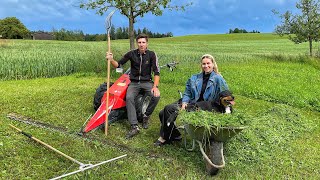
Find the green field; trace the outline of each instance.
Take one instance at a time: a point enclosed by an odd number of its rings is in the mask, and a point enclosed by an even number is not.
[[[151,118],[152,122],[148,130],[142,130],[138,136],[128,141],[124,137],[130,126],[126,120],[111,124],[107,138],[101,130],[88,133],[89,140],[75,135],[88,117],[94,113],[92,102],[96,87],[105,81],[106,73],[105,53],[107,48],[107,42],[76,42],[13,40],[0,43],[0,163],[0,179],[48,179],[79,169],[76,164],[32,141],[10,128],[8,124],[13,124],[81,162],[93,164],[125,154],[129,155],[122,159],[108,163],[90,171],[73,176],[69,179],[210,179],[205,170],[205,164],[198,148],[193,152],[186,151],[182,142],[159,148],[153,148],[153,141],[159,137],[159,124],[158,113],[167,104],[171,103],[179,98],[178,90],[183,91],[185,83],[191,75],[200,71],[199,58],[206,53],[214,55],[222,74],[236,98],[235,110],[243,113],[250,121],[249,127],[224,145],[226,165],[215,178],[220,179],[320,179],[319,163],[320,159],[320,60],[307,57],[308,51],[307,43],[297,45],[286,39],[272,34],[226,34],[222,35],[197,35],[149,40],[149,49],[156,51],[161,65],[174,61],[180,62],[173,72],[162,68],[160,82],[161,100]],[[11,112],[63,129],[64,133],[11,120],[7,116]],[[129,40],[111,41],[111,48],[117,60],[129,49]],[[110,76],[113,82],[121,75],[113,71]]]

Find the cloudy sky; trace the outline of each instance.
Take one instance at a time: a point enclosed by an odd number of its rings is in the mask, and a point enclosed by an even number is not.
[[[276,25],[280,23],[280,19],[272,13],[272,9],[278,10],[281,14],[288,10],[296,12],[295,4],[298,0],[182,0],[172,0],[172,2],[193,2],[193,4],[184,11],[171,11],[165,10],[162,16],[154,16],[149,13],[142,18],[138,18],[135,24],[135,29],[145,27],[153,32],[165,33],[172,32],[174,36],[179,36],[195,34],[220,34],[227,33],[229,29],[239,28],[249,30],[247,31],[257,30],[263,33],[272,32]],[[0,5],[0,20],[9,17],[16,17],[30,30],[35,31],[39,30],[50,31],[54,28],[58,30],[62,28],[69,30],[81,30],[86,34],[97,34],[105,33],[104,21],[109,11],[103,16],[98,15],[92,10],[79,9],[79,2],[82,0],[1,0]],[[117,11],[112,18],[112,24],[116,27],[128,27],[128,20]]]

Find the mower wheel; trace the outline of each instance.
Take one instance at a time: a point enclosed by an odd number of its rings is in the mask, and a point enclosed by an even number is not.
[[[104,94],[107,90],[107,83],[104,82],[104,83],[99,86],[96,90],[96,92],[94,96],[93,105],[94,109],[96,110],[100,107],[101,103],[101,100]],[[113,84],[112,81],[111,83],[110,81],[110,88]]]
[[[126,109],[125,108],[122,108],[113,110],[109,113],[108,119],[108,123],[110,126],[110,124],[123,119],[126,119],[127,117]],[[100,129],[105,130],[105,123],[104,123],[100,125],[99,128]]]
[[[135,103],[137,118],[138,122],[142,122],[143,118],[143,114],[145,113],[148,106],[151,100],[151,97],[145,94],[146,95],[140,94],[136,97],[135,102]]]

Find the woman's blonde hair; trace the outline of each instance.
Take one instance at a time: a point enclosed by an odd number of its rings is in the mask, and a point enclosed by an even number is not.
[[[220,74],[218,70],[218,67],[214,57],[212,55],[208,54],[204,54],[201,58],[201,63],[203,59],[206,58],[210,59],[212,61],[213,65],[213,71],[218,74]]]

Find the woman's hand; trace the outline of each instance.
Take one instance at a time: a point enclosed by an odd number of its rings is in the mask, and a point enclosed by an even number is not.
[[[182,103],[182,105],[181,110],[185,110],[187,106],[187,103]]]

